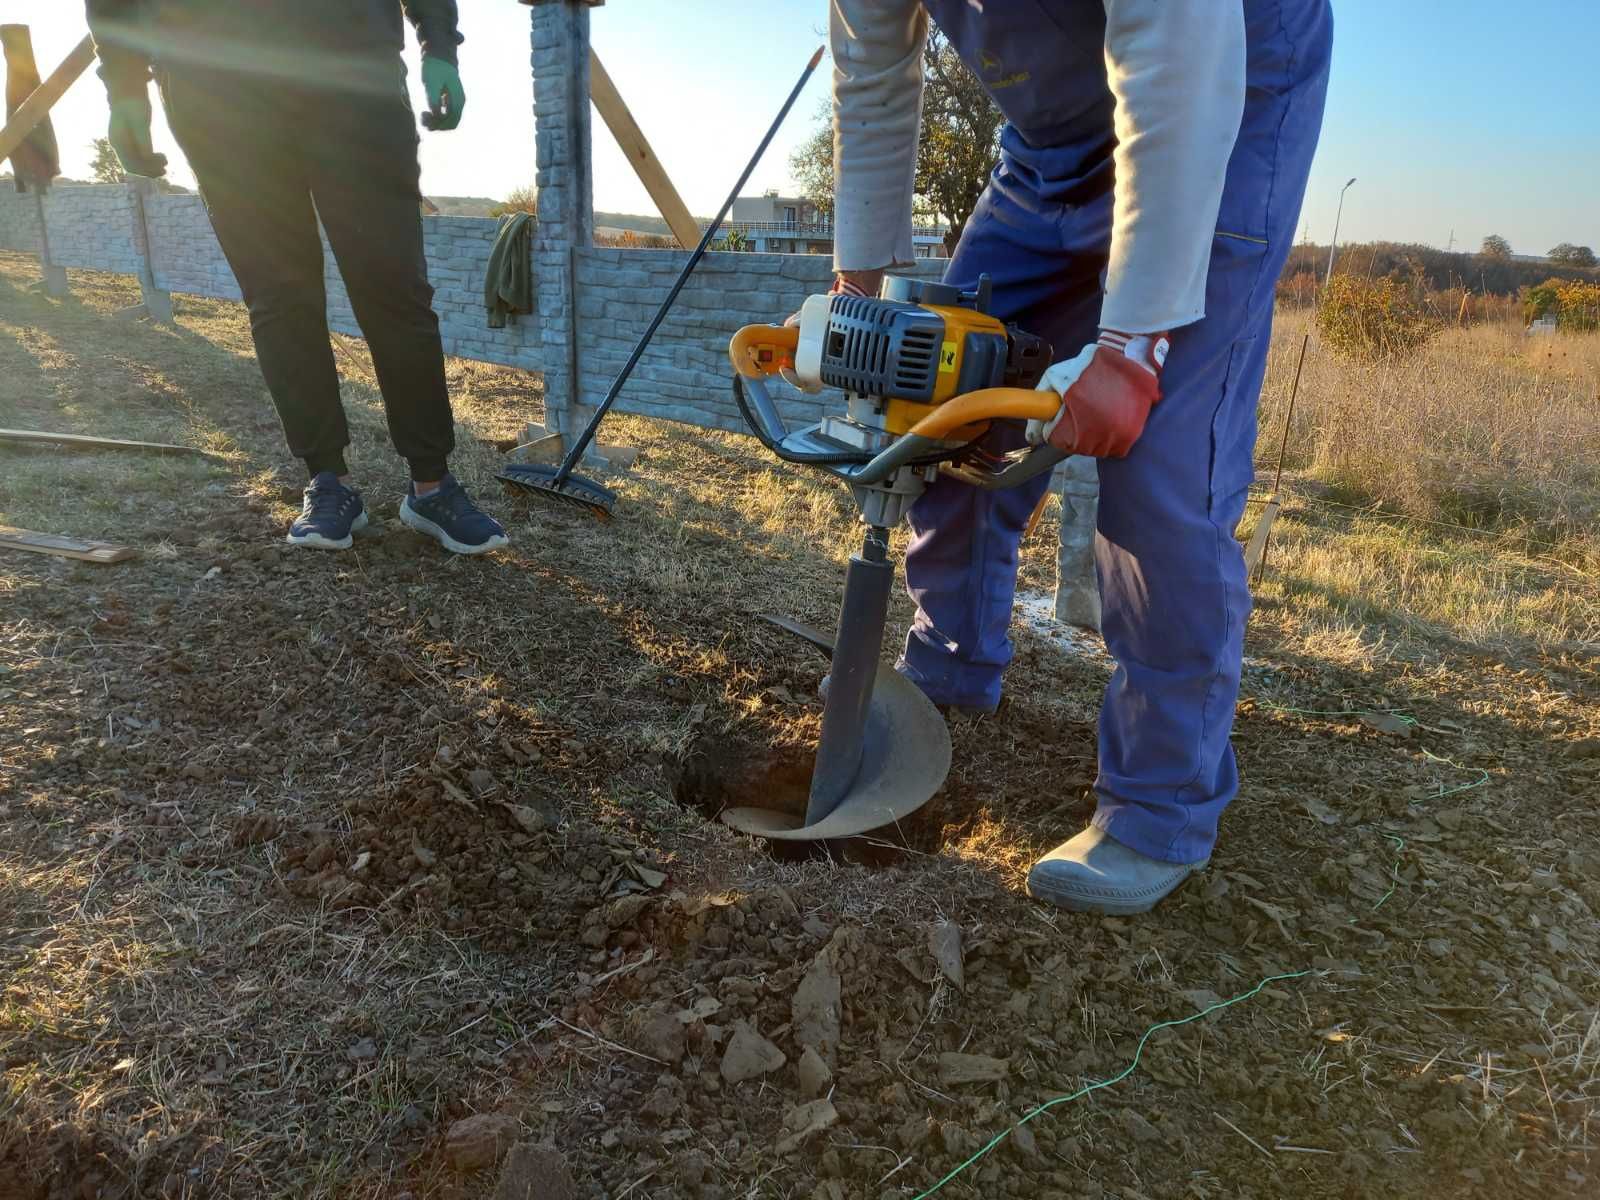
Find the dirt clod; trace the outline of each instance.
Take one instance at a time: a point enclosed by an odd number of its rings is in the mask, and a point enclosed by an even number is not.
[[[961,927],[954,922],[943,920],[932,925],[928,932],[928,948],[944,977],[958,990],[964,986],[964,969]]]
[[[1026,1163],[1035,1163],[1041,1160],[1041,1155],[1035,1135],[1027,1125],[1021,1125],[1012,1130],[1007,1140],[1008,1149],[1017,1158]]]
[[[748,1022],[740,1021],[735,1024],[732,1036],[721,1060],[719,1069],[722,1079],[733,1085],[780,1069],[788,1059],[780,1048],[757,1032]]]
[[[785,1136],[777,1143],[775,1150],[779,1155],[787,1154],[796,1149],[813,1135],[833,1126],[838,1120],[838,1111],[829,1099],[820,1099],[797,1106],[789,1111],[784,1120]]]
[[[995,1082],[1006,1078],[1010,1070],[1007,1060],[988,1056],[949,1052],[938,1055],[940,1078],[947,1084],[956,1085]]]
[[[832,1082],[832,1071],[813,1046],[806,1046],[797,1065],[797,1070],[800,1094],[807,1100],[819,1098],[825,1093]]]
[[[507,1113],[479,1113],[454,1121],[446,1133],[445,1154],[452,1166],[463,1172],[471,1172],[491,1166],[512,1146],[520,1129],[519,1122]]]
[[[581,1194],[563,1155],[552,1146],[520,1142],[512,1146],[501,1169],[492,1200],[578,1200]]]
[[[268,842],[279,836],[282,831],[281,823],[276,816],[268,813],[254,812],[241,815],[235,824],[232,836],[233,846],[240,847]]]
[[[640,1049],[655,1058],[671,1064],[677,1064],[683,1058],[686,1051],[686,1026],[677,1013],[662,1013],[652,1018],[640,1032],[639,1039]]]
[[[842,928],[836,931],[826,946],[817,954],[794,994],[792,1004],[792,1022],[796,1044],[814,1049],[828,1065],[834,1063],[840,1035],[841,1011],[841,959],[853,937],[852,929]]]
[[[1163,1135],[1144,1115],[1135,1109],[1124,1109],[1121,1115],[1121,1120],[1125,1130],[1135,1142],[1148,1144],[1163,1141]]]
[[[538,810],[525,805],[506,803],[503,807],[524,833],[536,834],[544,831],[548,826],[548,821]]]

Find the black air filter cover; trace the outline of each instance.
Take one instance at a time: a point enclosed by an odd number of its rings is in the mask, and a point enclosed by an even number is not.
[[[825,384],[858,394],[931,403],[937,377],[938,353],[944,330],[943,318],[916,305],[841,294],[832,298],[829,324],[822,351],[820,376]]]

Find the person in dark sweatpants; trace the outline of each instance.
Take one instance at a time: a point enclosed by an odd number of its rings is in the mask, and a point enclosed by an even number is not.
[[[480,553],[508,544],[504,529],[476,506],[447,470],[454,439],[439,330],[423,252],[416,123],[406,91],[402,12],[418,31],[432,129],[455,129],[465,101],[456,67],[457,15],[455,0],[244,0],[222,5],[203,0],[88,0],[88,14],[111,103],[110,142],[130,174],[164,175],[165,157],[153,151],[148,83],[156,79],[171,128],[197,178],[211,221],[247,305],[258,360],[293,454],[305,461],[310,478],[301,515],[289,529],[291,544],[345,550],[367,519],[360,494],[351,485],[344,454],[350,441],[327,324],[320,218],[373,359],[394,445],[408,463],[412,482],[401,508],[401,520],[458,553]]]

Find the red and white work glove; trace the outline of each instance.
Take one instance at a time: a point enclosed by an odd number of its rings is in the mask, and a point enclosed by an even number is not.
[[[1036,445],[1046,443],[1073,454],[1117,458],[1125,457],[1142,433],[1151,409],[1160,399],[1160,377],[1170,342],[1166,332],[1132,335],[1102,329],[1098,341],[1085,347],[1075,358],[1053,364],[1040,379],[1036,390],[1057,392],[1063,398],[1059,412],[1049,422],[1029,421],[1027,431],[1028,442]]]

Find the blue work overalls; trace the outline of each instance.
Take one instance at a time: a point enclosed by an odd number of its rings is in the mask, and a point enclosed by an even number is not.
[[[1174,332],[1157,405],[1140,440],[1124,460],[1101,460],[1096,564],[1103,602],[1103,634],[1117,665],[1100,714],[1096,825],[1141,853],[1170,862],[1198,862],[1212,851],[1219,815],[1238,790],[1237,769],[1230,741],[1250,599],[1242,555],[1234,535],[1252,475],[1257,403],[1267,356],[1276,281],[1292,242],[1323,114],[1333,22],[1328,0],[1230,0],[1243,5],[1247,29],[1247,94],[1212,246],[1203,319]],[[967,287],[989,274],[995,314],[1051,341],[1057,361],[1096,338],[1112,223],[1113,100],[1105,77],[1103,0],[986,0],[924,0],[925,6],[1005,114],[1001,160],[964,231],[945,278]],[[899,667],[936,702],[993,708],[1012,649],[1008,636],[1022,531],[1047,482],[992,493],[942,478],[912,508],[905,577],[919,610]],[[989,435],[997,449],[1021,444],[1022,430],[1009,422]]]

